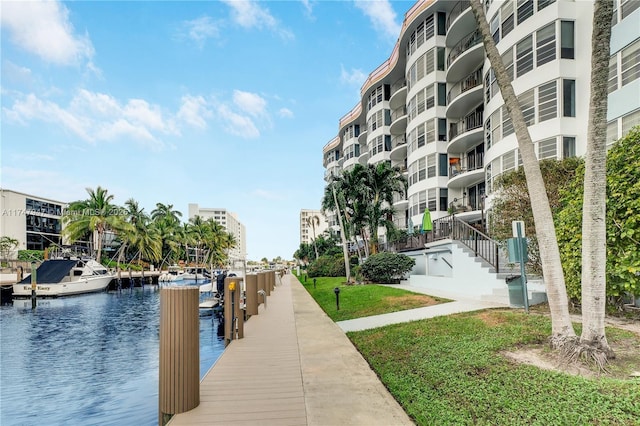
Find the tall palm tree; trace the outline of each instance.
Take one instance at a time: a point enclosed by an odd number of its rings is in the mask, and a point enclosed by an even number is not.
[[[116,231],[121,227],[124,222],[120,214],[120,210],[112,203],[114,196],[108,193],[106,189],[99,186],[94,190],[90,188],[86,188],[89,195],[89,199],[75,201],[71,203],[66,213],[63,217],[63,221],[66,225],[62,233],[70,240],[75,241],[84,238],[92,234],[92,239],[93,247],[96,252],[96,260],[100,262],[102,252],[104,237],[105,233],[110,230]]]
[[[306,218],[307,227],[309,225],[312,229],[313,240],[315,253],[315,258],[318,259],[319,255],[318,256],[318,251],[315,239],[316,239],[315,232],[315,227],[320,225],[320,219],[317,215],[313,215]]]
[[[538,241],[543,273],[547,288],[547,292],[552,320],[552,331],[551,342],[554,347],[558,348],[575,339],[576,335],[571,322],[568,307],[568,300],[554,223],[539,164],[534,151],[534,146],[519,104],[503,62],[489,28],[482,2],[478,0],[471,0],[470,4],[483,39],[485,50],[494,72],[503,98],[514,128],[526,178],[528,191],[530,197]]]
[[[154,221],[161,220],[174,224],[179,223],[182,216],[181,212],[173,209],[173,205],[171,204],[156,203],[156,208],[151,211],[151,217]]]
[[[608,97],[608,69],[610,52],[611,24],[613,9],[613,0],[596,0],[594,6],[591,69],[590,118],[588,126],[588,136],[585,163],[582,240],[582,315],[583,325],[580,341],[583,351],[587,348],[597,351],[596,359],[602,359],[605,363],[607,358],[614,357],[605,335],[606,274],[606,148],[606,136]]]

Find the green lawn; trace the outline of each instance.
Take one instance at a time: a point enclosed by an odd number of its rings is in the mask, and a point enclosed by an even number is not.
[[[534,344],[544,344],[551,333],[550,321],[546,316],[525,314],[521,311],[489,310],[398,324],[372,330],[348,333],[348,335],[393,395],[418,425],[469,425],[473,424],[496,425],[636,425],[640,424],[640,379],[628,379],[597,378],[590,379],[542,369],[509,361],[500,353]],[[636,369],[640,351],[640,339],[634,334],[617,329],[607,329],[608,340],[615,350],[615,344],[624,341]]]
[[[313,278],[307,278],[305,283],[304,275],[297,277],[303,285],[320,306],[333,321],[339,321],[421,307],[450,301],[446,299],[438,298],[381,285],[368,284],[364,285],[344,285],[345,277],[317,277],[314,289]],[[339,299],[339,310],[337,310],[336,297],[334,290],[337,286],[340,290]]]

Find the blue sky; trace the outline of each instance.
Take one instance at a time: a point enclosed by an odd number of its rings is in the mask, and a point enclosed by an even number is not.
[[[1,187],[66,202],[87,198],[86,188],[106,187],[118,205],[133,197],[149,213],[157,202],[171,204],[187,216],[189,202],[205,207],[221,207],[236,213],[246,227],[248,259],[281,257],[290,259],[299,245],[299,213],[302,208],[319,209],[323,190],[322,147],[338,133],[338,120],[359,101],[359,89],[369,73],[387,59],[398,37],[402,18],[413,2],[361,1],[149,1],[1,2]]]

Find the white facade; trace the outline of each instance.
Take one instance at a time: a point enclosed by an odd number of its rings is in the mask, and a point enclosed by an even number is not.
[[[364,165],[387,161],[404,171],[409,185],[406,199],[396,199],[394,221],[399,228],[406,228],[408,223],[419,224],[424,210],[429,209],[433,220],[456,212],[457,217],[470,222],[479,222],[490,201],[493,182],[499,174],[521,167],[515,134],[488,60],[468,1],[420,0],[406,12],[399,38],[389,58],[369,75],[361,90],[361,101],[339,121],[338,135],[326,144],[323,150],[326,182],[334,174],[347,170],[357,161]],[[484,1],[487,18],[519,99],[540,159],[585,155],[587,138],[593,3],[588,1],[544,0],[492,1]],[[640,121],[640,1],[619,0],[615,2],[611,47],[608,122],[608,141],[615,141]]]
[[[188,215],[189,219],[199,216],[205,219],[212,218],[236,238],[237,246],[229,251],[229,257],[231,262],[242,260],[246,260],[246,231],[245,227],[239,220],[236,214],[223,208],[202,208],[197,204],[190,203],[188,206]]]
[[[42,250],[52,245],[60,245],[62,241],[61,233],[62,227],[62,216],[67,206],[67,203],[0,188],[0,234],[18,241],[18,245],[13,256],[17,255],[17,250]]]
[[[311,244],[313,240],[329,229],[328,220],[320,210],[316,210],[302,209],[300,212],[300,243]]]

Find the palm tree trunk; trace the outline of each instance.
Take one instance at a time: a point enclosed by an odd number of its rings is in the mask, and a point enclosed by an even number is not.
[[[341,229],[341,237],[343,248],[343,254],[344,258],[346,275],[347,283],[351,282],[350,281],[350,263],[349,259],[348,248],[346,239],[345,230],[337,198],[335,190],[335,182],[331,183],[334,201],[336,207],[340,229]]]
[[[608,72],[613,4],[611,0],[596,0],[594,8],[592,41],[590,115],[585,163],[582,239],[582,314],[583,327],[580,342],[603,351],[609,358],[614,356],[605,337],[606,267],[606,116],[608,104]]]
[[[541,259],[543,272],[552,320],[552,331],[551,342],[554,347],[560,347],[569,340],[575,339],[575,332],[572,325],[568,308],[568,300],[553,218],[538,161],[534,151],[534,146],[519,104],[503,62],[492,37],[482,4],[480,0],[471,0],[470,4],[482,35],[485,49],[488,58],[495,73],[497,81],[515,131],[526,177],[528,192],[530,197]]]

